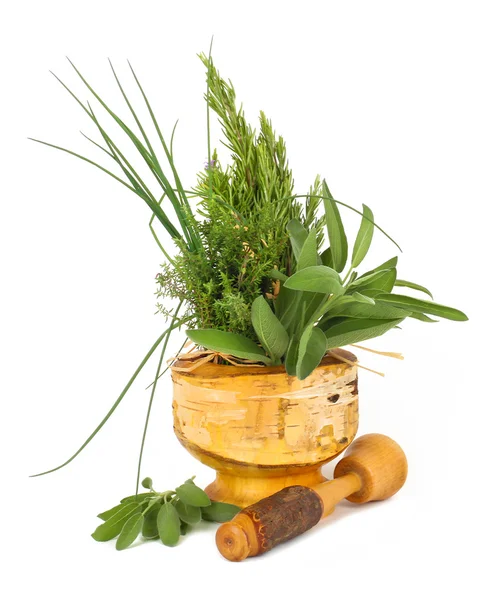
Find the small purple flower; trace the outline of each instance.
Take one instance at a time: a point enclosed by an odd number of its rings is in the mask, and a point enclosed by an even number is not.
[[[216,159],[213,159],[209,161],[205,161],[204,166],[205,170],[214,169],[216,165]]]

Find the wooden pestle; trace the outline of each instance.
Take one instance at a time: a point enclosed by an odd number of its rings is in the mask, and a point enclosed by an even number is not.
[[[403,486],[407,476],[407,462],[405,454],[399,445],[389,437],[379,434],[367,434],[357,439],[350,446],[344,457],[336,466],[333,480],[318,484],[310,488],[299,485],[288,487],[244,509],[229,522],[221,525],[217,530],[216,541],[220,553],[228,560],[237,561],[266,552],[279,544],[303,533],[318,523],[320,519],[332,513],[337,503],[344,498],[355,503],[383,500],[392,496]]]

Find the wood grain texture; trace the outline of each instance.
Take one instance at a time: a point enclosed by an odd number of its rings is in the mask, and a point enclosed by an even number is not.
[[[280,543],[291,539],[310,529],[321,519],[332,513],[337,503],[345,498],[351,501],[360,503],[386,499],[395,494],[404,484],[407,474],[407,462],[405,454],[399,445],[389,437],[379,434],[368,434],[356,440],[350,447],[344,458],[336,466],[334,480],[318,484],[311,489],[301,486],[288,487],[244,509],[231,521],[222,525],[217,532],[216,541],[219,550],[224,557],[232,561],[240,561],[250,556],[255,556],[268,551]]]
[[[178,371],[172,366],[174,430],[179,440],[191,454],[218,472],[218,479],[206,489],[212,499],[246,506],[289,485],[298,484],[312,486],[324,480],[320,472],[321,466],[345,450],[354,438],[358,427],[357,367],[327,356],[313,373],[303,381],[287,375],[283,367],[239,367],[223,365],[205,364],[189,373]],[[349,361],[356,361],[356,356],[340,349],[341,356]]]
[[[318,523],[323,514],[323,506],[319,495],[311,489],[303,486],[290,486],[274,494],[243,510],[253,521],[259,546],[259,554],[266,552],[282,542],[290,540],[308,530]]]
[[[290,540],[310,529],[320,521],[323,511],[323,506],[319,495],[311,489],[303,486],[290,486],[244,509],[231,522],[221,525],[217,531],[216,542],[219,550],[228,560],[239,561],[249,556],[261,555],[282,543]]]
[[[360,484],[355,492],[345,496],[348,501],[355,503],[362,503],[387,499],[395,494],[405,483],[408,472],[408,465],[406,457],[400,446],[393,440],[387,436],[380,434],[366,434],[355,441],[344,457],[335,467],[334,478],[341,478],[351,473],[358,477]]]

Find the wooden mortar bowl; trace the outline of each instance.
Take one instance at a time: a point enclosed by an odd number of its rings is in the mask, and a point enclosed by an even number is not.
[[[357,367],[327,355],[312,374],[303,381],[288,375],[283,367],[240,367],[207,363],[190,372],[181,372],[174,368],[184,366],[179,360],[172,366],[174,430],[181,444],[196,458],[217,471],[217,478],[205,490],[212,499],[245,507],[290,485],[312,486],[325,481],[320,468],[345,450],[357,433],[358,417]],[[351,353],[340,349],[333,352],[355,363],[357,358]]]

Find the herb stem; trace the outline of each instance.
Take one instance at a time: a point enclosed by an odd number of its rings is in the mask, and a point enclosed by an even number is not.
[[[142,458],[151,410],[155,394],[156,386],[161,369],[165,353],[170,337],[172,331],[174,327],[174,323],[177,319],[178,314],[183,302],[180,301],[173,317],[173,322],[167,331],[161,353],[157,369],[155,378],[150,396],[145,422],[141,444],[138,464],[136,484],[136,494],[138,493],[140,477]]]
[[[172,324],[170,328],[161,334],[149,350],[115,402],[107,414],[97,427],[75,454],[62,464],[57,467],[47,471],[32,475],[29,477],[37,477],[59,470],[74,460],[91,441],[105,424],[120,403],[142,369],[166,335],[168,332],[170,336],[170,330],[178,326],[173,324]]]

